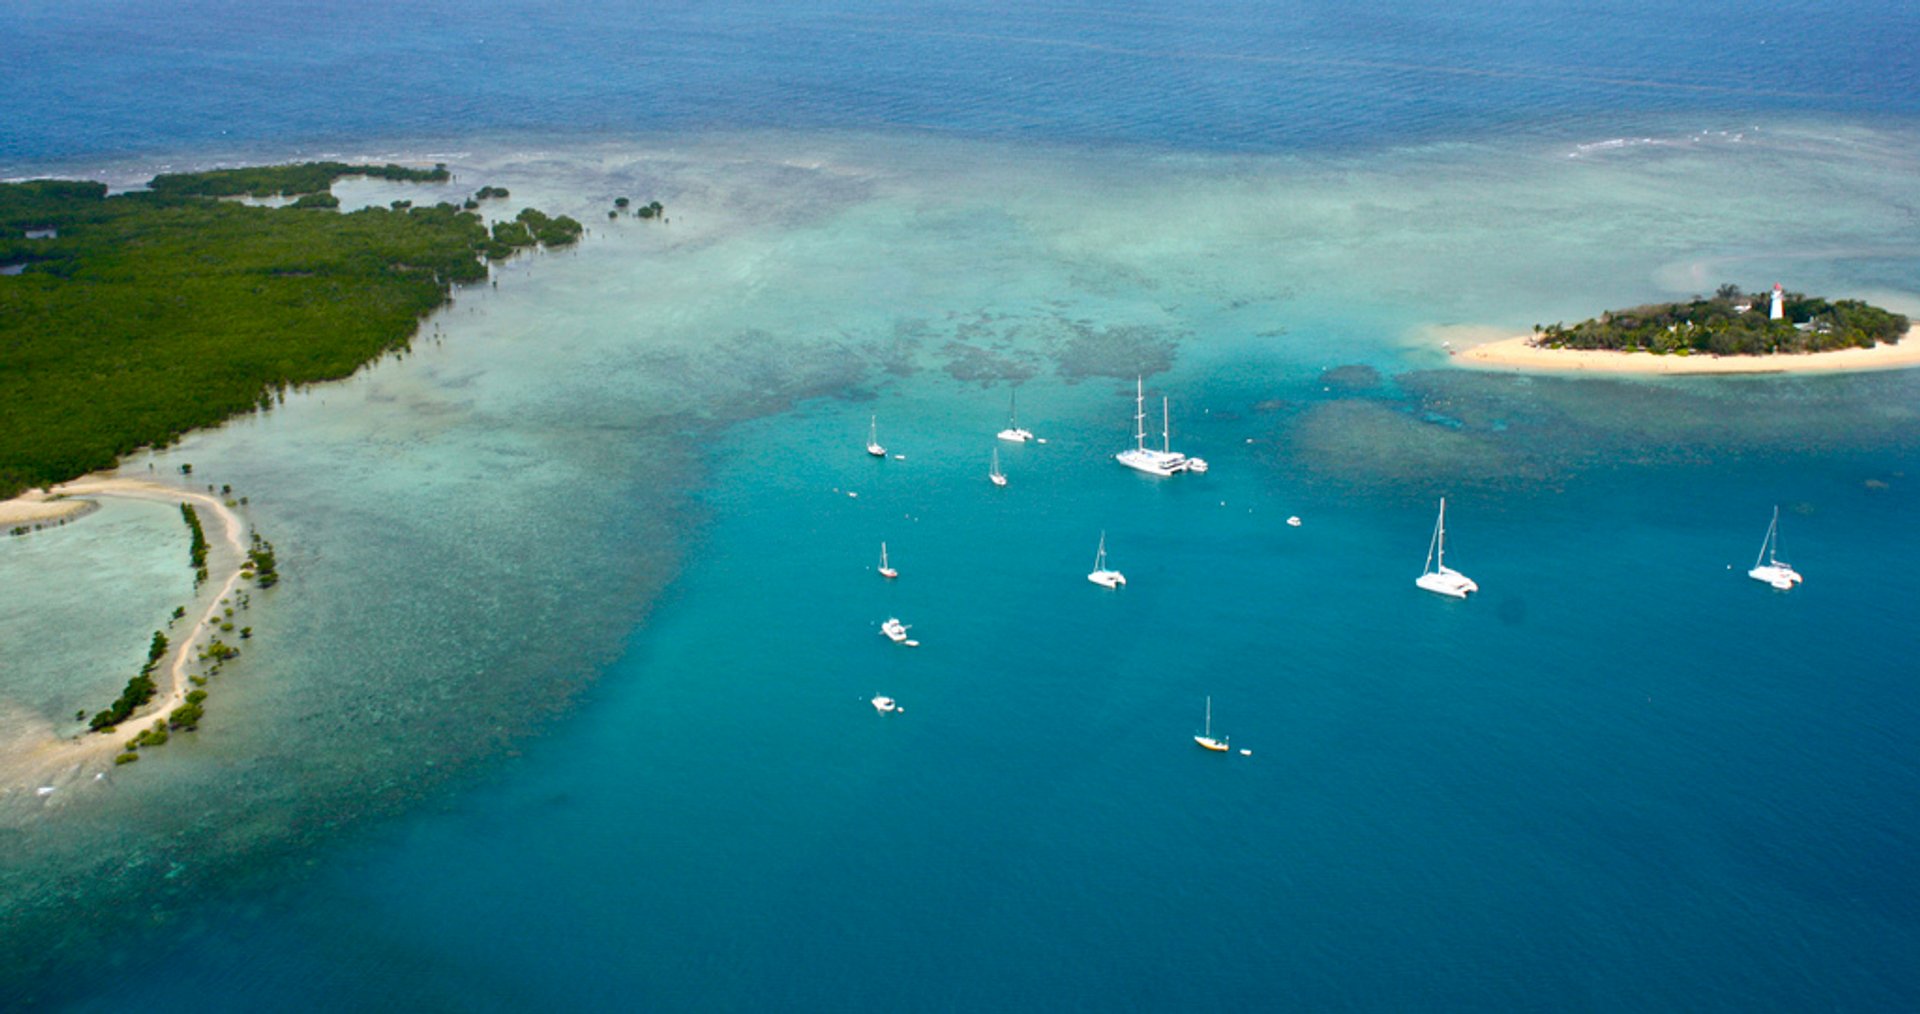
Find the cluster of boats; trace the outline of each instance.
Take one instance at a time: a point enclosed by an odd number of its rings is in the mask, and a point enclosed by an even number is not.
[[[1205,473],[1209,464],[1203,459],[1171,449],[1168,399],[1162,398],[1162,448],[1147,447],[1146,420],[1143,379],[1137,379],[1134,445],[1114,455],[1116,461],[1127,468],[1164,478],[1185,472]],[[1478,583],[1445,562],[1446,500],[1441,498],[1424,568],[1415,581],[1416,587],[1442,596],[1463,599],[1480,590]],[[1778,557],[1778,509],[1776,505],[1759,556],[1747,575],[1780,590],[1790,590],[1804,578]],[[1109,566],[1104,531],[1087,581],[1108,589],[1119,589],[1128,583],[1122,572]],[[1018,424],[1017,402],[1010,402],[1009,425],[996,435],[999,440],[1016,443],[1046,442]],[[880,633],[896,644],[916,648],[920,642],[909,636],[909,627],[896,617],[890,617],[881,624]],[[1211,705],[1208,697],[1204,732],[1194,738],[1205,749],[1224,753],[1229,749],[1226,738],[1216,739],[1211,735]],[[877,441],[877,415],[871,419],[866,451],[874,457],[887,458],[887,449]],[[990,458],[989,480],[997,487],[1006,487],[1008,480],[1000,468],[997,445]],[[887,580],[898,578],[898,571],[890,565],[885,542],[881,543],[878,573]],[[883,714],[902,710],[891,697],[875,696],[870,703]],[[1299,517],[1289,517],[1286,523],[1297,528],[1301,523]]]

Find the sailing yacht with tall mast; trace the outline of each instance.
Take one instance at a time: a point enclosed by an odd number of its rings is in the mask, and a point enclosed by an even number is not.
[[[880,557],[878,571],[879,575],[890,580],[898,577],[898,571],[890,565],[886,543],[883,541],[880,546]]]
[[[866,445],[866,450],[869,455],[884,459],[887,455],[887,449],[877,441],[877,415],[870,416],[870,430],[869,439]]]
[[[1787,591],[1804,580],[1790,565],[1777,559],[1779,510],[1776,505],[1768,529],[1754,567],[1748,571],[1748,577],[1768,584],[1778,590]]]
[[[1210,695],[1206,699],[1205,724],[1203,733],[1194,737],[1195,742],[1204,749],[1215,752],[1228,752],[1230,748],[1227,738],[1214,739],[1211,734],[1211,716]]]
[[[1007,485],[1007,479],[1000,469],[998,462],[997,445],[993,450],[991,461],[989,476],[990,481],[996,486],[1003,487]]]
[[[1010,417],[1008,427],[1000,431],[996,436],[1001,440],[1018,443],[1025,443],[1035,439],[1035,435],[1030,431],[1019,426],[1017,418],[1017,388],[1010,396]]]
[[[1445,498],[1440,499],[1440,508],[1423,573],[1415,580],[1418,587],[1435,593],[1463,599],[1470,593],[1480,590],[1476,582],[1444,564],[1445,514]]]
[[[1164,477],[1186,471],[1205,472],[1209,466],[1203,459],[1190,457],[1170,449],[1170,417],[1167,399],[1163,397],[1163,448],[1157,451],[1146,446],[1146,441],[1143,378],[1136,378],[1135,446],[1116,454],[1115,459],[1124,466],[1152,475]]]
[[[1093,570],[1088,576],[1089,581],[1098,585],[1112,589],[1126,584],[1126,579],[1122,573],[1107,567],[1103,531],[1101,535]]]

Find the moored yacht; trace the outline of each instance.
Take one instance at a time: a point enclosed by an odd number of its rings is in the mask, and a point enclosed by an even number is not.
[[[1205,460],[1172,451],[1170,447],[1170,419],[1167,399],[1163,398],[1163,449],[1155,450],[1146,446],[1143,378],[1136,378],[1136,421],[1135,446],[1116,454],[1115,459],[1124,466],[1149,474],[1164,477],[1187,471],[1203,473],[1209,468]]]
[[[877,441],[877,415],[870,417],[870,430],[869,439],[866,446],[866,451],[872,456],[884,459],[887,455],[887,449]]]
[[[878,572],[881,577],[888,579],[894,579],[898,577],[898,570],[890,566],[886,544],[883,540],[881,544]]]
[[[1019,426],[1017,419],[1017,395],[1010,395],[1010,417],[1008,427],[1000,431],[997,435],[998,439],[1011,442],[1024,443],[1035,439],[1035,435],[1030,431]]]
[[[1421,576],[1415,580],[1418,587],[1435,593],[1463,599],[1471,592],[1479,591],[1478,584],[1463,574],[1446,566],[1444,562],[1445,516],[1445,501],[1442,497],[1426,563]]]
[[[1126,577],[1121,572],[1107,568],[1104,541],[1104,533],[1102,531],[1093,571],[1088,574],[1088,581],[1107,588],[1113,589],[1126,584]]]
[[[1007,478],[1001,471],[998,462],[997,447],[994,447],[992,455],[989,476],[990,481],[996,486],[1003,487],[1007,485]]]
[[[1206,699],[1205,724],[1203,733],[1194,737],[1195,742],[1204,749],[1215,752],[1228,752],[1230,748],[1227,738],[1216,739],[1211,736],[1210,707],[1210,695]]]
[[[1777,559],[1778,539],[1778,509],[1776,505],[1759,555],[1753,568],[1748,571],[1748,577],[1768,584],[1778,590],[1787,591],[1803,581],[1803,577],[1788,564]]]

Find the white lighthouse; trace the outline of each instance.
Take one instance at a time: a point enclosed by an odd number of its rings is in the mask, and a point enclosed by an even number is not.
[[[1773,287],[1770,299],[1769,320],[1780,320],[1784,318],[1784,296],[1782,286],[1778,282]]]

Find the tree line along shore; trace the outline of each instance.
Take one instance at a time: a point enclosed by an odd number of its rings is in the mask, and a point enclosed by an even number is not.
[[[406,348],[421,319],[450,300],[454,285],[485,280],[488,264],[529,248],[570,246],[584,231],[578,221],[529,208],[489,226],[478,210],[483,202],[506,199],[507,190],[488,186],[463,202],[417,207],[406,201],[341,214],[329,187],[351,174],[401,181],[446,182],[449,170],[323,162],[155,176],[146,190],[109,195],[105,183],[47,179],[0,185],[0,500],[114,465],[121,456],[144,446],[166,446],[190,430],[271,406],[291,387],[344,377],[385,353]],[[296,196],[286,207],[262,207],[223,197]]]
[[[1907,317],[1857,300],[1830,300],[1794,292],[1778,293],[1779,316],[1773,316],[1775,301],[1769,294],[1747,295],[1735,284],[1722,285],[1712,297],[1696,297],[1690,301],[1654,304],[1612,311],[1573,325],[1535,325],[1533,345],[1552,349],[1630,351],[1685,355],[1748,356],[1815,353],[1898,343],[1911,326]]]

